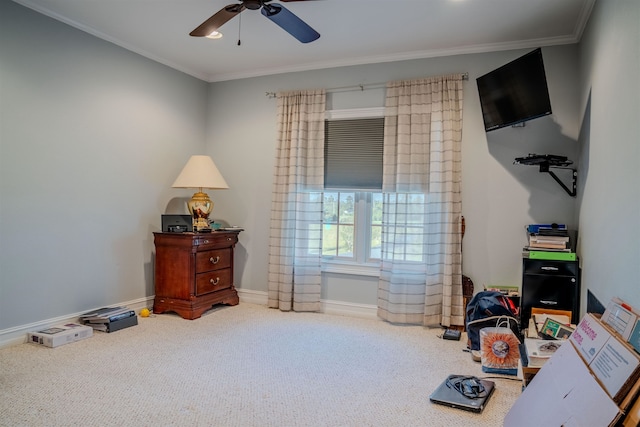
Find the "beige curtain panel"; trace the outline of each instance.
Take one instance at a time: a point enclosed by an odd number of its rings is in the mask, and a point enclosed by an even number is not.
[[[274,170],[274,181],[270,228],[268,292],[268,306],[286,311],[320,311],[320,299],[322,234],[322,197],[324,174],[324,127],[326,96],[324,90],[277,93],[277,143],[276,164]]]
[[[463,81],[462,74],[387,83],[385,115],[383,190],[382,260],[378,294],[378,316],[393,323],[457,325],[464,325],[464,311],[461,279],[461,236],[460,232],[461,210],[461,156]]]

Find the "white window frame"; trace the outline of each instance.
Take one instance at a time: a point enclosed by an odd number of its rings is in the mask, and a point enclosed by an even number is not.
[[[354,224],[354,258],[322,256],[322,271],[331,273],[348,274],[367,276],[379,276],[380,259],[368,259],[370,251],[371,237],[372,198],[371,194],[379,191],[364,191],[360,189],[336,189],[326,188],[326,192],[356,192]],[[374,107],[372,108],[344,109],[340,110],[327,110],[325,117],[328,120],[353,119],[361,119],[379,117],[384,117],[384,107]]]

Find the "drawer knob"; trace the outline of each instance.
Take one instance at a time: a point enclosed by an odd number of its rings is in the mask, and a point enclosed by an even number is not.
[[[557,301],[545,300],[540,300],[540,303],[546,305],[557,305],[558,303]]]
[[[220,258],[220,256],[216,256],[214,259],[214,257],[210,257],[209,261],[213,264],[217,264],[219,262]]]
[[[216,277],[215,281],[212,277],[212,279],[210,279],[210,283],[215,286],[216,285],[219,283],[220,278],[218,277]]]
[[[557,271],[560,269],[556,267],[546,266],[544,266],[540,268],[543,270],[552,271]]]

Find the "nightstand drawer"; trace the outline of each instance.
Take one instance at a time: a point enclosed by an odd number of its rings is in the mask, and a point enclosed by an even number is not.
[[[231,268],[226,268],[228,269],[216,270],[211,272],[198,274],[196,278],[196,295],[200,295],[231,287]]]
[[[227,248],[219,249],[201,252],[196,253],[196,274],[219,269],[228,268],[231,266],[231,249]]]
[[[206,250],[213,249],[217,247],[228,247],[237,244],[237,234],[231,233],[225,233],[214,232],[206,234],[200,236],[194,241],[194,245],[198,247],[198,250]]]

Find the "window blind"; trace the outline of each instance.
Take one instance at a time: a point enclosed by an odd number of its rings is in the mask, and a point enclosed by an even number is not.
[[[378,190],[382,188],[383,162],[384,117],[341,120],[325,120],[325,188],[341,189],[342,188],[368,190]]]

